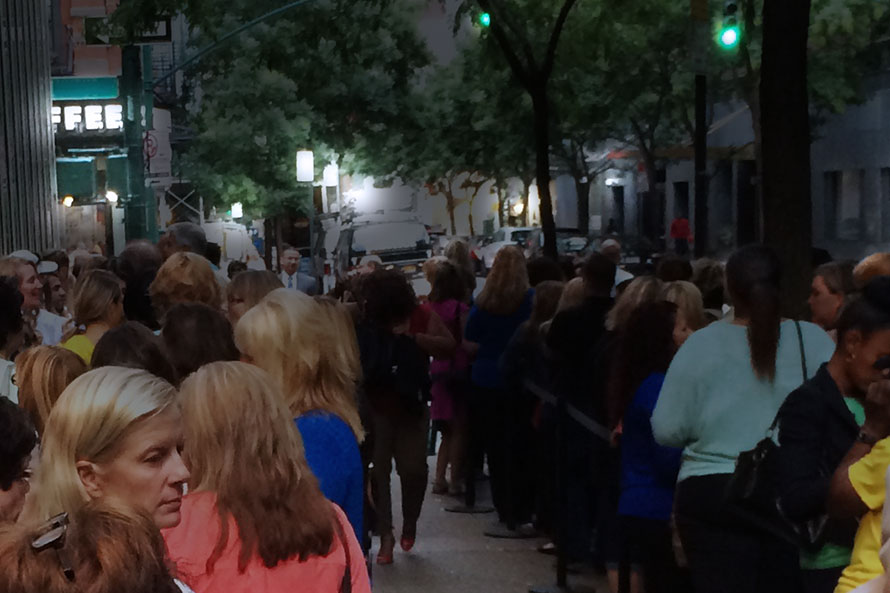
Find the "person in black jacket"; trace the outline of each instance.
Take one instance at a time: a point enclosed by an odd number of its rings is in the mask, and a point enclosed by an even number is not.
[[[777,456],[777,481],[779,506],[791,521],[802,522],[824,516],[832,474],[856,440],[864,419],[863,401],[870,385],[884,377],[881,359],[890,355],[890,277],[880,277],[867,286],[862,296],[848,305],[838,320],[838,346],[831,360],[820,368],[815,376],[789,395],[778,414],[780,447]],[[822,538],[825,543],[818,551],[800,551],[804,593],[831,593],[849,560],[857,525],[855,520],[830,520],[825,527]]]

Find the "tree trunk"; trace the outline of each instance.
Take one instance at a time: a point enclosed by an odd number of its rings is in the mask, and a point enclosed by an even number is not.
[[[446,190],[444,193],[446,200],[446,209],[448,213],[449,217],[450,227],[452,237],[453,236],[457,235],[456,225],[455,214],[454,214],[456,206],[454,197],[451,192]]]
[[[469,228],[470,236],[475,236],[476,234],[474,224],[474,218],[472,213],[472,209],[471,208],[468,217]]]
[[[264,258],[267,270],[273,270],[273,254],[272,252],[274,235],[273,226],[273,220],[267,216],[264,220],[264,240],[263,244],[264,248]]]
[[[580,232],[586,235],[589,233],[589,227],[590,211],[589,204],[590,182],[588,177],[583,177],[587,181],[582,181],[576,178],[575,183],[577,198],[578,220],[577,227]]]
[[[274,217],[275,239],[276,251],[276,271],[281,271],[282,246],[282,227],[281,216],[276,214]]]
[[[533,102],[536,154],[536,177],[540,201],[541,219],[544,238],[543,254],[553,259],[558,259],[555,224],[550,186],[550,142],[549,100],[545,82],[539,82],[531,93]]]
[[[495,186],[498,198],[498,226],[499,228],[504,226],[504,211],[507,192],[506,183],[503,179],[498,179]]]
[[[782,294],[784,315],[797,319],[802,312],[810,284],[812,235],[812,206],[810,192],[810,135],[807,84],[807,47],[810,9],[810,0],[765,1],[763,15],[763,53],[761,71],[761,115],[763,146],[763,213],[765,242],[777,251],[786,272]]]

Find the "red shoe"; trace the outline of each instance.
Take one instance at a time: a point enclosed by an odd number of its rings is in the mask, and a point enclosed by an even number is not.
[[[412,550],[415,544],[416,538],[416,525],[412,530],[403,529],[403,533],[400,542],[401,547],[403,551],[408,552]]]
[[[389,534],[388,536],[381,536],[380,548],[377,555],[376,563],[379,565],[391,565],[394,561],[394,547],[395,543],[393,535]]]

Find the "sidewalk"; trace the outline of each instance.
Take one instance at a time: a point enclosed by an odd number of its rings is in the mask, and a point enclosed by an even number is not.
[[[555,558],[538,553],[535,548],[544,543],[544,539],[501,540],[485,537],[482,532],[496,520],[496,514],[468,515],[448,513],[444,509],[455,504],[456,500],[446,496],[434,496],[428,490],[419,526],[416,546],[410,553],[403,553],[397,543],[394,564],[390,566],[373,566],[373,589],[375,593],[524,593],[532,586],[555,586]],[[580,575],[569,575],[569,584],[586,590],[607,591],[604,578],[587,571]],[[393,504],[397,542],[400,537],[400,487],[398,477],[393,474]],[[488,483],[480,483],[479,499],[484,502],[488,500]],[[429,459],[430,468],[434,467],[435,457]],[[379,543],[375,537],[374,552]]]

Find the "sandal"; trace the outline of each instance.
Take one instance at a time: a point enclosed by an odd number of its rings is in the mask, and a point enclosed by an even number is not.
[[[394,563],[394,552],[395,540],[393,535],[391,534],[385,536],[381,536],[380,541],[380,548],[377,555],[376,563],[379,565],[390,565]]]

